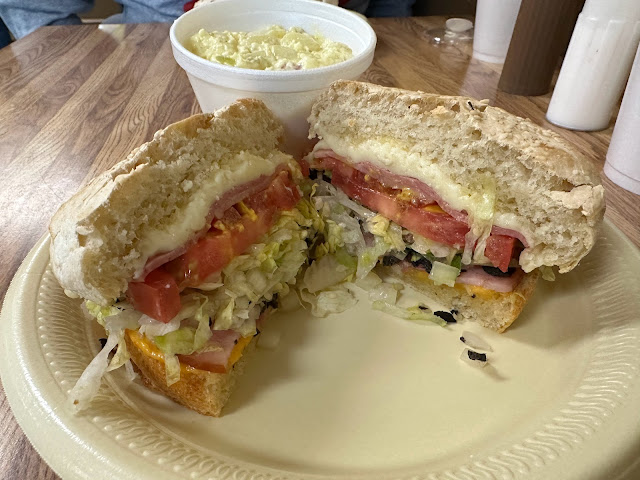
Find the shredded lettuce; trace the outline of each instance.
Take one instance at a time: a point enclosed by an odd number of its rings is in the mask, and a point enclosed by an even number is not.
[[[91,400],[97,393],[99,389],[103,375],[106,373],[109,362],[109,354],[118,344],[122,339],[122,332],[109,334],[106,344],[85,369],[73,388],[69,393],[69,399],[73,409],[77,412],[82,410],[88,406]]]
[[[106,317],[113,316],[119,314],[121,310],[114,305],[108,306],[102,306],[87,299],[84,304],[88,312],[97,320],[100,325],[104,327],[104,318]]]
[[[413,250],[424,255],[430,253],[439,258],[453,258],[458,252],[458,250],[447,245],[432,240],[417,234],[413,232],[412,236],[413,240],[409,246]]]
[[[356,298],[345,288],[344,283],[322,291],[316,294],[312,294],[305,289],[300,289],[300,296],[303,301],[311,306],[311,312],[313,316],[322,317],[332,313],[341,313],[353,307],[357,302]]]
[[[191,322],[197,322],[197,327],[191,326],[183,326],[162,335],[154,336],[154,342],[165,355],[186,354],[191,354],[199,350],[205,346],[212,334],[209,321],[210,317],[205,311],[206,307],[210,300],[205,294],[191,294],[191,302],[197,302],[191,304],[190,316]],[[231,311],[233,310],[234,299],[230,299]],[[180,317],[179,313],[176,318]]]
[[[356,279],[355,284],[359,287],[367,291],[371,289],[376,287],[382,283],[382,279],[378,275],[372,271],[363,278],[361,279]]]
[[[405,250],[406,244],[403,239],[403,230],[401,226],[379,214],[378,214],[373,217],[367,219],[365,225],[366,229],[371,233],[379,237],[382,237],[387,244],[393,249],[400,251]]]
[[[166,355],[173,355],[180,354],[187,355],[192,353],[199,348],[203,347],[204,343],[197,345],[196,340],[196,329],[192,327],[183,327],[179,329],[162,336],[155,337],[154,340],[159,349]]]
[[[131,306],[124,303],[106,307],[101,306],[86,300],[85,305],[87,312],[94,316],[105,329],[108,335],[105,345],[83,372],[76,384],[69,393],[69,398],[75,411],[79,411],[87,407],[99,389],[102,378],[106,372],[119,367],[128,362],[130,357],[124,339],[125,328],[137,329],[139,315]],[[109,355],[115,347],[116,351],[110,362]]]
[[[174,317],[170,322],[164,323],[154,319],[146,315],[142,315],[139,320],[140,327],[138,331],[141,334],[145,335],[150,338],[167,334],[178,329],[182,319],[178,316]],[[185,310],[184,306],[182,310]]]
[[[432,263],[431,273],[430,271],[429,278],[437,285],[443,284],[448,286],[453,287],[456,279],[460,273],[460,269],[450,265],[437,261]]]
[[[165,371],[166,385],[170,386],[179,381],[180,377],[180,364],[179,360],[176,355],[172,354],[165,354],[164,357]]]
[[[106,371],[108,372],[116,369],[120,367],[130,360],[130,356],[127,347],[126,343],[124,340],[124,335],[122,335],[122,338],[120,338],[118,343],[116,352],[113,356],[110,362]]]
[[[327,255],[312,263],[306,270],[303,277],[302,285],[308,292],[312,294],[325,289],[343,281],[355,273],[355,258],[351,265],[346,265],[338,260],[337,255]],[[346,258],[353,258],[347,255]]]
[[[397,283],[392,283],[382,282],[381,284],[369,290],[369,299],[372,301],[382,301],[387,304],[392,305],[396,305],[398,292],[402,289],[402,285]]]
[[[555,274],[552,267],[544,266],[540,266],[542,267],[539,267],[543,279],[547,281],[555,281]]]
[[[429,321],[437,324],[441,326],[446,326],[446,322],[429,311],[421,309],[417,306],[407,308],[403,308],[393,305],[388,304],[381,300],[373,301],[373,305],[374,310],[379,310],[399,318],[416,321]]]
[[[307,238],[313,234],[316,227],[323,227],[324,223],[308,200],[301,200],[296,208],[282,213],[267,235],[263,236],[260,242],[250,246],[245,253],[234,258],[222,271],[221,281],[223,285],[213,291],[199,291],[209,301],[201,307],[199,313],[203,318],[214,320],[213,329],[220,330],[233,329],[246,336],[255,334],[257,317],[259,317],[263,300],[270,301],[275,294],[284,295],[289,292],[289,285],[294,284],[300,267],[307,262]]]
[[[389,251],[391,249],[391,245],[386,242],[382,237],[375,236],[374,245],[364,250],[358,257],[358,264],[356,276],[358,278],[363,278],[377,265],[379,258]]]

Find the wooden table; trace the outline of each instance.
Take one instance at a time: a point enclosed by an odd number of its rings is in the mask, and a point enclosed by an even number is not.
[[[200,111],[186,76],[173,60],[168,34],[168,24],[145,24],[125,26],[83,26],[45,27],[0,51],[0,252],[0,302],[4,297],[10,281],[24,257],[46,230],[49,219],[59,206],[75,192],[81,184],[126,156],[130,150],[151,138],[156,129]],[[501,67],[470,59],[470,47],[437,47],[429,43],[426,30],[443,24],[444,19],[436,17],[403,19],[372,19],[371,23],[378,35],[378,45],[373,65],[364,75],[365,80],[379,84],[453,95],[460,94],[490,99],[491,103],[554,130],[585,153],[599,168],[603,166],[612,128],[596,133],[574,132],[555,127],[543,119],[551,96],[527,97],[511,95],[496,91]],[[4,395],[0,393],[0,479],[51,479],[58,478],[33,449],[15,421]],[[607,215],[636,245],[640,245],[640,197],[618,187],[603,177],[607,198]]]

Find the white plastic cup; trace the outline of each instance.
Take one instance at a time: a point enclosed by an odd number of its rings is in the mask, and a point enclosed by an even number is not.
[[[522,0],[477,0],[473,46],[473,58],[490,63],[504,63]]]
[[[285,150],[297,157],[308,147],[308,125],[307,120],[312,104],[319,94],[334,81],[340,79],[356,79],[369,67],[373,59],[376,42],[375,32],[364,18],[346,9],[313,0],[235,0],[231,1],[220,1],[198,7],[184,14],[175,21],[170,30],[170,37],[175,60],[186,72],[202,112],[212,112],[240,98],[256,98],[262,100],[283,122],[285,129]],[[329,66],[306,70],[282,71],[270,71],[246,69],[224,65],[206,60],[188,51],[184,46],[185,41],[202,28],[208,31],[255,31],[271,25],[278,25],[288,28],[297,26],[312,34],[320,34],[332,40],[344,43],[352,49],[354,56],[349,60]]]
[[[607,154],[604,172],[606,176],[618,185],[640,196],[640,48],[638,48],[613,133]]]

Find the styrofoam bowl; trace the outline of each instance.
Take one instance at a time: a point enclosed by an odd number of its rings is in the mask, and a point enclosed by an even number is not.
[[[186,72],[202,111],[211,112],[240,98],[256,98],[262,100],[284,123],[287,142],[285,148],[292,154],[299,154],[304,148],[308,133],[307,118],[314,100],[322,90],[338,79],[356,79],[369,67],[373,59],[376,42],[375,32],[364,18],[348,10],[313,0],[219,0],[188,11],[175,21],[170,30],[170,38],[175,60]],[[220,64],[206,60],[188,51],[184,46],[186,40],[201,29],[209,31],[255,31],[271,25],[280,25],[286,28],[297,26],[312,34],[320,34],[332,40],[344,43],[352,49],[354,56],[349,60],[329,66],[314,69],[289,71],[268,71],[239,68]]]

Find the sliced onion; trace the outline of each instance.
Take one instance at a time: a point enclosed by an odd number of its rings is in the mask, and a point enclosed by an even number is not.
[[[461,354],[460,358],[463,362],[476,368],[484,368],[488,364],[488,360],[485,354],[479,354],[467,348],[465,348]],[[484,360],[472,358],[478,356],[483,357]]]
[[[493,351],[492,347],[481,337],[473,332],[467,331],[463,331],[462,335],[460,338],[461,341],[470,347],[477,350]]]

